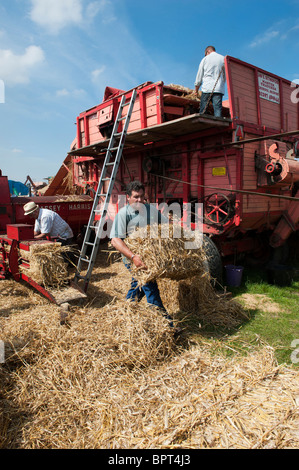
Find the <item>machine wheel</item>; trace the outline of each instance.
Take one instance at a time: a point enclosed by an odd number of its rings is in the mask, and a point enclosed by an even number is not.
[[[213,280],[214,287],[217,287],[218,282],[222,287],[223,283],[223,268],[221,256],[217,247],[210,237],[203,235],[203,248],[206,254],[207,258],[207,265],[208,263],[207,269],[210,275]]]
[[[206,198],[204,204],[204,210],[205,218],[207,222],[219,225],[223,225],[230,217],[231,211],[231,203],[228,197],[222,194],[217,193],[213,193]]]

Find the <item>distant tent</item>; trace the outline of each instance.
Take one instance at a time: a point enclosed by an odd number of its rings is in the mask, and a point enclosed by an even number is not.
[[[24,184],[20,182],[9,180],[8,181],[10,192],[10,194],[13,196],[20,196],[18,195],[25,196],[29,196],[30,194],[30,192],[29,187]]]

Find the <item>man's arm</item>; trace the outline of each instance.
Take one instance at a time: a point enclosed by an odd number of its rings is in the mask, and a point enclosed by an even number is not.
[[[198,93],[198,91],[202,83],[204,71],[203,63],[204,59],[201,60],[196,77],[195,82],[195,92]]]
[[[51,236],[50,235],[49,233],[44,233],[34,232],[34,238],[37,239],[45,239]]]
[[[131,261],[136,267],[146,269],[146,267],[142,261],[139,255],[132,252],[121,238],[116,238],[116,237],[111,239],[111,243],[114,248],[126,257],[131,260]]]

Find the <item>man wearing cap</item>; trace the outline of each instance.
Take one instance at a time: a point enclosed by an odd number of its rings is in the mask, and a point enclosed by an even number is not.
[[[41,208],[34,202],[32,201],[24,205],[24,214],[29,217],[35,219],[34,233],[35,239],[41,239],[54,238],[63,245],[70,245],[73,241],[73,234],[72,230],[68,224],[55,212],[48,209]]]

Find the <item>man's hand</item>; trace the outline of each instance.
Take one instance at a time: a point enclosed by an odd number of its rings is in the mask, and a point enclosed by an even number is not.
[[[139,255],[137,254],[132,253],[123,240],[119,238],[112,238],[111,241],[112,246],[131,261],[137,268],[142,269],[147,269],[146,265],[143,263]]]
[[[143,262],[138,254],[137,254],[133,256],[132,263],[138,268],[143,270],[147,270],[147,268],[145,264]]]
[[[35,233],[34,236],[34,238],[39,240],[40,239],[48,239],[49,236],[50,238],[50,234],[44,233]]]

